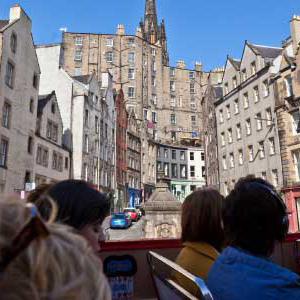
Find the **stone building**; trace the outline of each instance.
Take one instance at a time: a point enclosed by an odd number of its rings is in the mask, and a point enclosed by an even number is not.
[[[218,138],[218,150],[220,190],[222,194],[227,195],[229,191],[237,180],[241,177],[250,174],[264,178],[271,182],[278,189],[282,187],[282,170],[278,135],[275,115],[274,110],[275,106],[274,85],[273,76],[278,72],[281,60],[282,48],[253,45],[246,40],[242,57],[240,61],[234,60],[228,57],[226,63],[224,74],[222,82],[223,86],[223,95],[216,103],[216,111]]]
[[[135,114],[133,110],[128,112],[127,131],[127,181],[128,185],[127,189],[128,201],[128,207],[134,207],[140,204],[141,196],[141,148],[140,133],[138,125]]]
[[[218,189],[219,191],[219,173],[218,154],[217,133],[217,129],[215,109],[215,103],[222,95],[223,90],[221,85],[224,69],[219,67],[211,72],[208,78],[208,83],[202,97],[201,103],[202,107],[203,119],[203,136],[205,159],[205,173],[206,185],[211,188]]]
[[[37,186],[42,183],[51,183],[70,178],[71,165],[70,158],[70,151],[64,147],[62,142],[63,128],[62,121],[55,93],[54,91],[47,95],[40,95],[38,100],[36,129],[35,133],[34,154],[33,180]]]
[[[300,138],[300,128],[299,124],[300,118],[299,110],[300,102],[300,82],[299,78],[300,64],[300,54],[299,50],[300,34],[300,16],[294,16],[290,22],[290,26],[291,36],[287,40],[283,41],[283,50],[282,59],[279,72],[275,77],[277,90],[276,107],[276,111],[282,162],[283,174],[283,187],[282,191],[284,194],[288,212],[289,212],[289,231],[294,232],[299,231],[300,225]]]
[[[0,192],[8,194],[24,190],[25,184],[33,182],[34,150],[36,142],[35,137],[36,117],[38,97],[40,70],[34,47],[31,30],[31,20],[22,9],[19,5],[11,6],[9,20],[0,20],[0,105],[1,109],[0,150]]]

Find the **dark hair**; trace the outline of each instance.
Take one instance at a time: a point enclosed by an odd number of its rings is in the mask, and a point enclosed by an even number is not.
[[[55,202],[57,206],[57,214],[56,221],[64,223],[78,229],[82,229],[85,225],[102,223],[108,214],[110,207],[110,202],[106,195],[98,191],[85,181],[72,179],[62,181],[55,184],[50,187],[37,203],[37,205],[41,215],[46,219],[49,217],[52,206],[49,198]]]
[[[54,184],[47,183],[43,183],[39,185],[38,185],[34,190],[30,191],[26,199],[26,201],[31,203],[35,203],[41,198],[43,194],[47,192],[47,190]]]
[[[225,199],[223,211],[223,218],[224,226],[227,238],[230,245],[241,248],[255,255],[261,255],[268,256],[273,252],[275,240],[280,240],[284,238],[284,230],[283,221],[286,216],[285,210],[285,206],[279,196],[276,196],[274,187],[266,181],[260,178],[256,178],[251,176],[242,178],[236,183],[235,187]]]
[[[221,215],[223,198],[218,191],[206,188],[201,189],[198,189],[186,197],[182,205],[182,215],[181,220],[182,230],[182,234],[181,238],[182,242],[190,241],[194,242],[199,241],[203,241],[208,243],[215,247],[220,252],[224,239],[224,232],[223,232]]]

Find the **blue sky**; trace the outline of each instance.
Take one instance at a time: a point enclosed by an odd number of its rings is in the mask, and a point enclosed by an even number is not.
[[[227,53],[236,58],[241,56],[243,45],[246,39],[253,43],[274,46],[281,46],[281,41],[290,35],[289,26],[289,21],[294,14],[300,14],[300,0],[253,0],[249,1],[233,0],[217,0],[213,1],[201,0],[156,0],[158,19],[165,19],[170,59],[170,64],[174,65],[177,60],[183,60],[187,63],[187,67],[192,67],[195,61],[202,61],[204,70],[209,70],[218,66],[224,65]],[[86,0],[82,1],[74,0],[19,0],[18,2],[33,21],[33,35],[36,44],[55,43],[60,41],[59,27],[67,27],[70,32],[114,33],[118,23],[125,25],[126,34],[134,34],[139,21],[144,12],[144,0],[124,0],[104,1]],[[17,1],[9,0],[0,0],[0,19],[8,19],[10,6],[14,5]]]

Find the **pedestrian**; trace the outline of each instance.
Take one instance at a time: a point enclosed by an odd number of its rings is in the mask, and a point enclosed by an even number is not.
[[[40,213],[44,219],[48,220],[53,210],[57,210],[55,220],[68,225],[76,229],[76,231],[87,239],[95,252],[99,252],[100,248],[100,242],[105,241],[105,235],[102,226],[102,224],[105,218],[109,213],[110,207],[110,203],[105,194],[101,193],[95,189],[88,183],[82,180],[69,179],[53,184],[42,193],[41,197],[33,201],[39,209]]]
[[[98,264],[98,260],[86,240],[66,226],[58,223],[45,223],[39,216],[38,211],[33,204],[25,204],[16,199],[0,199],[0,282],[1,300],[80,300],[108,300],[112,298],[107,280]]]
[[[176,260],[176,263],[194,275],[205,280],[213,263],[217,258],[224,242],[224,232],[222,226],[221,211],[223,198],[218,191],[212,189],[200,188],[187,196],[182,205],[181,227],[182,227],[181,241],[183,242],[183,248],[180,252]],[[174,272],[173,276],[175,281],[192,294],[197,297],[201,296],[196,285],[178,272]]]

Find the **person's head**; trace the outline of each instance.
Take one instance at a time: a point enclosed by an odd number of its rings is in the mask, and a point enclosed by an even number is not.
[[[239,180],[236,184],[234,188],[224,200],[223,219],[225,231],[230,245],[241,248],[255,255],[269,256],[273,252],[275,240],[282,241],[288,232],[288,219],[286,213],[285,205],[280,197],[269,183],[262,179],[249,176]]]
[[[182,237],[181,235],[182,242],[190,241],[192,242],[203,241],[208,243],[215,247],[220,252],[224,238],[224,234],[222,226],[222,221],[221,217],[223,197],[215,190],[206,188],[202,188],[197,190],[187,196],[182,205],[182,215],[181,219],[182,231]]]
[[[57,300],[79,300],[83,299],[92,300],[108,299],[109,293],[108,284],[97,259],[86,240],[66,226],[58,223],[48,224],[43,223],[39,217],[27,210],[24,204],[18,200],[8,200],[0,199],[0,288],[2,300],[42,300],[46,299]]]
[[[56,221],[64,223],[74,228],[88,240],[95,251],[99,251],[99,241],[104,239],[103,230],[101,226],[105,218],[108,214],[110,206],[110,202],[104,194],[98,191],[85,181],[84,180],[65,180],[52,185],[43,193],[41,197],[34,202],[37,206],[43,218],[48,219],[53,207],[53,201],[57,207]]]

